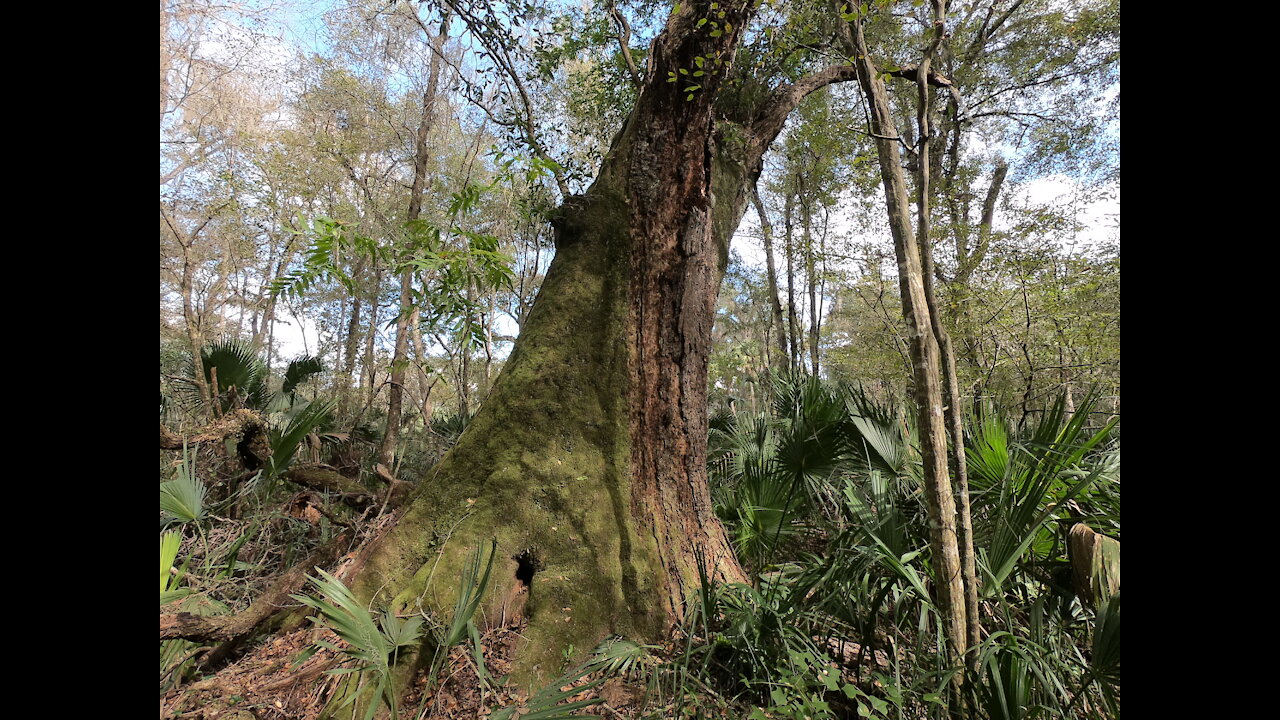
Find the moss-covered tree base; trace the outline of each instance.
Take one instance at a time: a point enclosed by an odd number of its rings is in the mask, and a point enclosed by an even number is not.
[[[488,626],[528,619],[527,646],[520,649],[512,680],[526,686],[557,677],[565,648],[588,651],[610,633],[652,640],[669,629],[652,539],[639,536],[633,522],[628,463],[630,453],[625,402],[626,362],[622,333],[626,316],[624,269],[615,262],[620,240],[604,222],[590,224],[597,231],[563,239],[516,348],[490,395],[453,450],[420,485],[394,527],[369,548],[364,566],[352,583],[357,593],[377,606],[389,606],[400,612],[430,611],[447,622],[452,613],[465,564],[478,546],[487,552],[494,538],[498,549],[489,585],[476,620]]]

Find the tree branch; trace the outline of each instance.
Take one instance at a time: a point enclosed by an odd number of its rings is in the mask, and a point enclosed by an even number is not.
[[[608,4],[608,10],[616,24],[619,32],[617,38],[621,52],[628,67],[633,85],[638,89],[643,86],[643,77],[637,68],[632,57],[629,44],[631,35],[631,28],[625,17],[616,7],[616,3],[610,0]]]
[[[843,64],[829,66],[789,84],[785,84],[775,89],[750,120],[748,128],[751,153],[749,157],[758,161],[773,140],[780,132],[790,114],[807,95],[834,83],[856,80],[857,75],[855,66]]]

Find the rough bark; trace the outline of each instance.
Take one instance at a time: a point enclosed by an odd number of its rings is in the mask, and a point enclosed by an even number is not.
[[[1069,531],[1068,548],[1077,594],[1086,602],[1096,607],[1105,604],[1108,598],[1120,591],[1120,542],[1114,539],[1096,532],[1079,522]]]
[[[373,495],[361,485],[342,475],[333,467],[322,464],[309,464],[291,467],[280,476],[285,479],[300,486],[313,490],[337,494],[347,504],[353,507],[362,508],[373,502]]]

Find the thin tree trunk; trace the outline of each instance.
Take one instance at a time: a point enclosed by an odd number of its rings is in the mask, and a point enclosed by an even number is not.
[[[433,408],[430,401],[430,394],[436,382],[430,379],[426,367],[429,358],[422,337],[419,312],[416,307],[410,323],[411,337],[416,358],[415,366],[422,396],[420,404],[423,416],[422,420],[426,428],[430,427]]]
[[[815,377],[819,375],[819,336],[820,332],[816,266],[812,235],[812,215],[808,196],[805,192],[806,189],[802,181],[800,192],[804,246],[803,250],[805,259],[807,292],[809,301],[809,314],[810,318],[809,337],[810,372]]]
[[[784,208],[785,247],[787,263],[787,309],[789,329],[789,341],[788,368],[793,370],[798,369],[801,350],[799,346],[800,342],[800,333],[795,301],[794,274],[793,264],[794,252],[792,226],[792,195],[788,193]]]
[[[986,256],[990,245],[994,215],[1000,193],[1009,168],[1008,163],[1001,161],[996,167],[984,200],[982,214],[977,230],[977,244],[969,249],[966,238],[967,230],[956,229],[957,270],[951,286],[955,300],[956,314],[955,322],[960,329],[965,356],[971,367],[980,367],[979,347],[972,316],[972,277]]]
[[[861,19],[853,22],[853,43],[859,80],[869,104],[871,129],[875,137],[885,194],[889,222],[897,256],[904,317],[909,327],[915,403],[917,410],[924,475],[924,496],[929,517],[932,551],[937,575],[936,590],[943,628],[948,644],[947,655],[953,664],[958,664],[968,648],[965,594],[956,523],[957,510],[947,466],[946,424],[944,419],[941,380],[939,376],[939,349],[930,316],[919,246],[913,233],[908,195],[897,144],[898,138],[882,75],[872,59],[863,34]]]
[[[169,82],[168,77],[172,64],[169,37],[170,16],[166,8],[168,0],[160,0],[159,6],[160,34],[160,61],[159,74],[160,78],[159,99],[159,121],[162,128],[168,101],[168,94]]]
[[[412,299],[413,269],[407,265],[400,276],[399,310],[397,315],[395,348],[391,368],[388,409],[385,431],[379,452],[379,462],[389,469],[394,468],[395,451],[399,439],[405,380],[408,362],[409,322],[414,310]],[[413,181],[406,220],[412,222],[418,219],[421,211],[422,196],[427,182],[426,174],[430,155],[427,140],[434,123],[444,39],[448,36],[450,14],[446,12],[441,20],[436,38],[433,40],[434,50],[430,64],[428,83],[422,99],[423,107],[421,121],[417,132]]]
[[[486,395],[492,384],[493,346],[493,321],[496,304],[495,297],[497,291],[492,289],[487,294],[487,311],[484,316],[483,324],[485,341],[484,346],[485,355],[484,370],[484,390],[482,398]]]
[[[205,376],[201,355],[204,341],[202,319],[195,302],[194,283],[195,263],[192,256],[197,238],[223,206],[217,208],[198,226],[190,232],[185,232],[161,204],[160,211],[162,220],[182,249],[183,266],[180,281],[180,292],[182,299],[184,320],[188,341],[191,346],[196,387],[202,400],[211,409],[213,400]]]
[[[194,296],[193,265],[189,259],[190,247],[183,245],[183,268],[180,289],[182,297],[184,320],[188,341],[192,354],[195,381],[200,397],[212,409],[212,398],[203,367],[201,353],[204,343],[199,318],[195,310]]]
[[[776,269],[773,254],[773,229],[758,192],[758,185],[753,183],[751,190],[752,200],[759,218],[765,252],[769,300],[778,346],[778,360],[773,364],[778,365],[789,360],[787,333],[780,301]]]
[[[929,76],[935,53],[945,34],[945,3],[941,0],[933,0],[933,38],[925,51],[917,72],[917,123],[920,139],[920,155],[922,159],[918,164],[918,240],[922,262],[922,276],[933,332],[941,352],[947,399],[945,418],[950,428],[952,457],[955,466],[959,528],[959,550],[965,595],[964,611],[968,647],[976,648],[982,643],[978,601],[978,585],[963,429],[963,398],[959,388],[955,360],[950,336],[943,324],[934,286],[935,271],[932,253],[931,220],[931,118]],[[969,653],[965,658],[970,673],[977,671],[977,655]]]
[[[470,359],[471,353],[469,341],[464,341],[460,346],[459,361],[455,375],[456,389],[460,413],[464,416],[471,414],[470,391]]]
[[[353,391],[353,383],[355,376],[356,361],[359,348],[360,319],[362,307],[361,293],[357,290],[353,295],[351,308],[344,345],[343,359],[344,363],[340,377],[341,390],[340,397],[344,414]]]
[[[364,356],[364,375],[367,397],[365,405],[366,409],[372,407],[377,393],[375,355],[375,344],[379,321],[379,314],[380,306],[379,297],[381,293],[384,271],[374,260],[374,279],[370,307],[370,320],[365,341]]]

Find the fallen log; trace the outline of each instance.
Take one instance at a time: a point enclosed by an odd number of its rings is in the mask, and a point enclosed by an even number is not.
[[[316,566],[327,566],[333,562],[353,536],[351,530],[344,530],[314,551],[303,561],[279,576],[271,587],[261,595],[243,612],[226,616],[200,616],[184,612],[160,614],[160,640],[181,639],[197,642],[222,641],[224,645],[216,649],[201,664],[210,665],[225,657],[241,642],[278,614],[297,605],[289,596],[302,590],[308,574]]]
[[[354,496],[367,496],[372,500],[372,494],[362,486],[337,472],[332,466],[321,464],[309,464],[290,467],[282,476],[286,480],[311,490]]]

